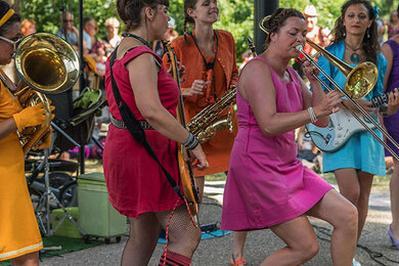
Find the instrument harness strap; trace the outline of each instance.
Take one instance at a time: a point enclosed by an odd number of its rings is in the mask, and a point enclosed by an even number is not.
[[[172,188],[182,200],[184,198],[179,186],[168,172],[161,163],[152,148],[147,141],[145,133],[139,122],[129,108],[122,98],[119,91],[116,81],[113,74],[113,67],[116,57],[118,46],[111,55],[110,62],[110,69],[112,88],[114,96],[124,123],[130,133],[138,142],[142,144],[150,155],[157,163],[160,166]]]

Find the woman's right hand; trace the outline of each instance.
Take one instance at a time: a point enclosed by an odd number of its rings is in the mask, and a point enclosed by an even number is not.
[[[191,154],[198,160],[198,164],[196,165],[199,169],[203,169],[209,167],[209,164],[206,158],[206,156],[200,144],[198,144],[192,151],[191,149]]]
[[[192,87],[184,90],[183,89],[182,95],[185,96],[203,95],[203,93],[204,89],[209,82],[208,81],[200,80],[194,80],[194,81],[191,86]]]
[[[39,105],[31,106],[27,107],[18,113],[13,115],[18,131],[22,131],[24,128],[28,127],[41,125],[46,119],[46,112],[42,103],[37,104]]]
[[[315,113],[317,117],[322,117],[327,116],[338,111],[339,109],[339,105],[342,101],[341,97],[341,93],[335,90],[334,91],[328,92],[321,102],[317,105],[313,107]]]

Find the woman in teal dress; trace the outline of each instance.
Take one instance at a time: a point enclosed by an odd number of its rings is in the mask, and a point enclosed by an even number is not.
[[[367,216],[370,191],[374,175],[385,175],[384,150],[382,145],[367,131],[361,131],[351,136],[347,142],[340,148],[334,152],[325,152],[323,155],[323,162],[324,172],[334,172],[339,188],[340,192],[357,207],[359,216],[358,237],[359,238]],[[352,66],[355,66],[362,62],[370,61],[377,65],[378,71],[378,79],[376,85],[369,94],[356,101],[378,121],[378,110],[372,107],[370,100],[374,97],[384,94],[384,75],[386,68],[386,61],[380,50],[377,38],[377,31],[375,21],[375,15],[372,7],[369,1],[365,0],[349,0],[341,7],[341,15],[336,21],[334,30],[335,34],[334,44],[328,47],[327,50],[340,59],[346,62]],[[347,79],[341,71],[327,61],[326,57],[320,57],[319,64],[324,71],[330,76],[343,88]],[[377,135],[382,137],[381,131],[374,130]],[[324,76],[320,75],[321,79],[329,84]]]

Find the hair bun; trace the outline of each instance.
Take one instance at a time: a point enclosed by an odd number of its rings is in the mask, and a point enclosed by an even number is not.
[[[272,16],[271,15],[267,15],[269,16],[265,16],[260,22],[259,25],[260,29],[266,33],[267,34],[271,33],[270,32],[270,25],[269,23]]]

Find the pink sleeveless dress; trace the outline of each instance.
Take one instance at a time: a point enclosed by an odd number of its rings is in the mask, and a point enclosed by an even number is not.
[[[295,141],[294,130],[272,137],[263,134],[247,101],[237,92],[238,121],[239,125],[238,133],[235,139],[230,160],[230,166],[224,192],[221,228],[229,230],[253,230],[265,228],[286,222],[304,214],[320,201],[323,197],[332,187],[315,173],[303,165],[297,158],[297,145]],[[288,82],[284,81],[270,68],[272,72],[272,78],[276,92],[276,104],[277,112],[297,112],[304,109],[300,78],[292,68],[287,69],[292,80]],[[259,57],[252,60],[260,60],[267,62],[263,58]]]

